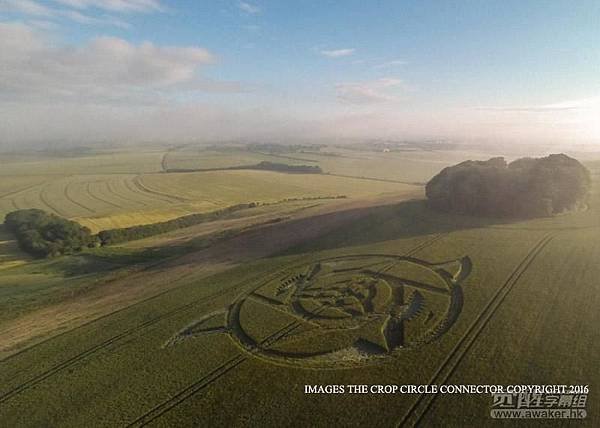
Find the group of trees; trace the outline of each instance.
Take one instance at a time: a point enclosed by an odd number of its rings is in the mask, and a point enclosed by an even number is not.
[[[267,161],[263,161],[257,164],[234,166],[229,167],[215,168],[192,169],[186,168],[173,168],[165,169],[165,172],[170,173],[202,172],[211,171],[234,170],[262,170],[288,173],[309,174],[319,174],[323,172],[319,166],[303,165],[293,165],[282,163],[278,163]]]
[[[16,237],[19,244],[22,249],[38,257],[51,257],[78,252],[87,247],[93,247],[99,245],[98,236],[92,235],[89,229],[76,223],[38,209],[24,209],[8,213],[5,219],[5,225]]]
[[[494,158],[484,161],[467,161],[443,170],[426,184],[426,193],[429,203],[432,207],[441,211],[483,216],[500,217],[532,217],[547,216],[579,208],[585,205],[591,186],[590,173],[580,162],[563,154],[554,154],[543,158],[522,158],[508,164],[502,157]]]
[[[16,237],[20,247],[25,251],[37,257],[54,257],[66,254],[72,254],[88,248],[125,242],[144,238],[218,219],[239,210],[256,207],[258,203],[252,202],[227,207],[213,212],[192,214],[163,222],[100,231],[97,235],[93,235],[89,229],[73,221],[68,220],[39,209],[26,209],[14,211],[6,215],[5,225]]]
[[[318,166],[304,165],[293,165],[281,163],[275,163],[267,161],[263,161],[258,164],[249,167],[249,169],[253,169],[273,171],[291,173],[314,174],[318,174],[322,173],[322,169]]]
[[[252,151],[270,153],[292,153],[306,151],[320,151],[321,147],[326,147],[326,145],[318,144],[288,144],[266,143],[254,143],[247,145],[248,150]]]

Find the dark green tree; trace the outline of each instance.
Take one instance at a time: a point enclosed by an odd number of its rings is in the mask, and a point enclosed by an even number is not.
[[[507,164],[503,157],[493,158],[487,161],[468,161],[446,168],[430,180],[426,187],[426,193],[430,206],[441,211],[482,216],[501,217],[529,217],[548,216],[582,207],[586,204],[591,185],[590,173],[580,162],[563,154],[554,154],[543,158],[522,158]]]
[[[5,219],[5,225],[15,235],[20,246],[23,250],[39,257],[53,257],[65,254],[71,254],[82,250],[87,247],[93,247],[99,244],[98,238],[87,228],[82,226],[77,223],[46,212],[38,209],[25,209],[8,213]]]

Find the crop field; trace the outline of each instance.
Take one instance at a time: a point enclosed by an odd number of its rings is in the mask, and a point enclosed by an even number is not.
[[[317,413],[321,426],[432,426],[443,420],[445,426],[490,426],[491,396],[350,394],[305,395],[304,385],[353,384],[591,384],[588,415],[578,426],[596,426],[600,404],[594,386],[600,382],[597,366],[600,293],[600,228],[599,195],[595,191],[588,210],[546,219],[512,222],[432,213],[421,201],[407,201],[374,207],[338,227],[289,247],[273,256],[252,261],[202,279],[188,279],[162,293],[31,346],[2,360],[0,372],[0,419],[9,426],[21,424],[26,413],[28,426],[124,426],[312,426]],[[210,180],[210,174],[144,174],[142,184],[159,196],[174,188],[183,189],[175,196],[190,199],[203,197],[194,186],[184,187],[183,180]],[[235,171],[227,178],[231,187],[238,180],[263,180],[266,173]],[[283,221],[262,236],[264,246],[288,225]],[[298,182],[288,181],[284,185],[311,187],[310,178],[298,176]],[[149,270],[148,275],[164,274],[165,267]],[[263,197],[281,198],[280,193]]]
[[[79,222],[95,232],[105,229],[158,222],[193,213],[211,211],[237,204],[249,202],[272,203],[287,199],[320,198],[343,196],[352,198],[376,194],[394,193],[419,194],[418,187],[399,183],[358,179],[315,174],[311,176],[263,171],[216,171],[185,173],[162,173],[162,163],[169,163],[172,156],[187,153],[187,151],[145,151],[135,156],[131,152],[101,153],[58,160],[51,158],[27,158],[3,165],[0,188],[0,218],[15,209],[38,208]],[[238,162],[235,154],[230,158],[228,166],[257,162],[276,157],[245,152]],[[210,168],[220,168],[217,154],[224,160],[223,152],[208,153],[205,160]]]
[[[316,161],[324,172],[335,175],[361,177],[412,183],[423,183],[427,181],[445,167],[456,163],[465,158],[474,159],[486,158],[486,154],[467,152],[451,152],[439,151],[433,152],[421,151],[399,152],[367,152],[332,149],[335,151],[325,151],[321,154],[311,153],[300,153],[302,157]]]
[[[443,168],[466,159],[481,159],[489,157],[488,154],[472,151],[457,150],[453,151],[442,151],[420,150],[383,152],[370,150],[352,150],[331,146],[327,146],[318,151],[305,151],[285,153],[270,153],[239,148],[217,151],[204,148],[187,148],[172,150],[165,154],[164,169],[216,169],[252,165],[264,161],[294,165],[302,164],[321,167],[324,173],[334,175],[411,183],[424,183]]]
[[[190,149],[172,150],[165,154],[163,166],[166,169],[213,169],[244,166],[257,164],[263,161],[277,162],[291,164],[314,163],[308,158],[303,158],[302,156],[294,157],[294,155],[284,156],[279,156],[262,153],[253,152],[248,150],[236,149],[218,151],[207,149],[198,148],[196,149]]]

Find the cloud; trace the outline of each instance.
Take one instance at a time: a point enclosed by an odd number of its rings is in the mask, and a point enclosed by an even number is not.
[[[54,22],[48,20],[38,19],[29,19],[31,20],[27,20],[27,25],[42,30],[54,30],[58,28],[58,25]]]
[[[158,46],[149,42],[133,44],[117,37],[98,37],[83,46],[56,46],[49,43],[43,32],[25,24],[15,23],[0,23],[0,51],[2,55],[2,66],[0,70],[0,101],[38,101],[69,100],[81,102],[107,103],[122,102],[128,103],[145,102],[177,96],[179,91],[226,92],[242,91],[241,85],[234,82],[221,82],[204,79],[198,74],[201,68],[214,62],[214,55],[203,47]]]
[[[241,2],[238,2],[238,8],[244,12],[250,14],[257,14],[261,12],[261,9],[257,6],[243,1],[239,1]]]
[[[50,28],[52,24],[56,25],[55,21],[61,19],[65,19],[85,25],[104,25],[113,26],[121,28],[128,28],[131,26],[126,22],[113,16],[109,15],[92,16],[75,9],[48,7],[38,2],[31,0],[0,0],[0,11],[5,11],[22,14],[26,16],[33,17],[39,22],[41,17],[45,23],[44,27]],[[35,20],[30,22],[36,22]]]
[[[81,12],[68,10],[66,11],[62,11],[61,15],[73,21],[81,24],[90,25],[108,25],[126,29],[130,28],[132,26],[130,24],[120,19],[107,15],[100,17],[94,17],[80,13]]]
[[[352,104],[369,104],[386,102],[390,102],[398,100],[397,91],[407,87],[402,80],[394,78],[383,78],[371,81],[347,83],[340,83],[336,85],[337,99],[342,102]]]
[[[83,25],[104,25],[127,29],[131,26],[121,19],[108,14],[87,14],[82,11],[92,8],[117,14],[122,13],[146,13],[166,10],[158,0],[53,0],[57,4],[53,6],[47,6],[35,0],[0,0],[0,11],[6,11],[20,14],[38,19],[43,18],[46,23],[45,27],[50,28],[51,20],[66,19]]]
[[[352,55],[356,52],[354,48],[343,48],[345,49],[327,50],[321,50],[319,53],[324,56],[328,57],[333,58],[343,57]]]
[[[395,67],[402,66],[406,64],[406,62],[402,60],[393,60],[391,61],[390,61],[375,65],[373,68],[376,69],[382,69]]]
[[[48,17],[54,15],[54,10],[43,5],[35,1],[31,0],[0,0],[0,11],[4,10],[5,11],[16,12],[24,14],[29,15],[40,17]]]
[[[166,10],[159,0],[54,0],[55,2],[71,8],[80,9],[96,8],[113,12],[125,13],[134,12],[148,13],[149,12],[157,12]]]
[[[575,111],[582,110],[597,109],[600,103],[600,99],[596,97],[581,99],[571,100],[548,104],[513,106],[490,106],[476,107],[477,110],[485,111],[508,112],[541,113],[549,113],[565,111]]]

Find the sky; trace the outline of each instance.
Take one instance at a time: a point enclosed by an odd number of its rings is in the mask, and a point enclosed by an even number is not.
[[[493,144],[600,144],[600,2],[593,0],[413,1],[307,0],[0,0],[0,148],[24,145],[86,144],[96,142],[212,142],[228,140],[253,141],[340,141],[360,139],[429,140],[436,139]]]

